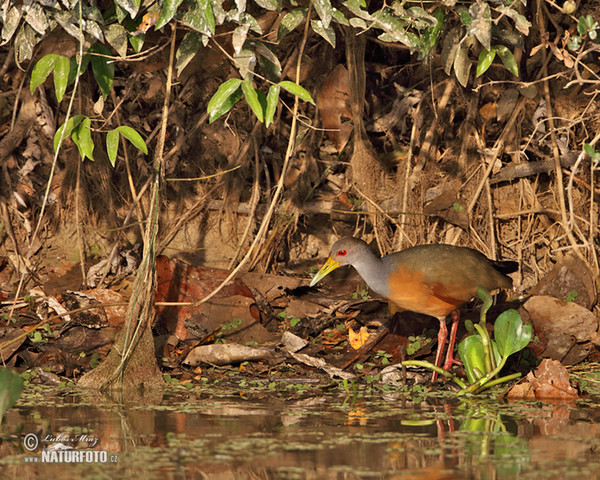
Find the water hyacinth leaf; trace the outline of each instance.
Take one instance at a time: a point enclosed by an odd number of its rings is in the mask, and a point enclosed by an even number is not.
[[[107,132],[106,139],[107,155],[108,153],[109,160],[113,168],[115,166],[120,136],[118,131],[115,129]]]
[[[195,31],[189,31],[183,38],[176,53],[176,69],[179,75],[198,52],[201,46],[201,35]]]
[[[264,122],[264,114],[262,106],[258,98],[257,92],[254,88],[249,80],[244,80],[241,85],[242,91],[247,102],[251,109],[254,113],[259,121],[262,123]]]
[[[155,30],[160,30],[164,26],[171,21],[171,20],[175,15],[179,6],[180,6],[183,0],[164,0],[163,6],[158,19],[155,26]]]
[[[82,121],[74,128],[71,134],[71,138],[78,148],[80,155],[83,159],[88,158],[93,161],[94,160],[93,155],[94,144],[91,136],[91,132],[90,128],[91,124],[91,119],[88,117],[84,117]]]
[[[298,8],[293,10],[292,10],[285,14],[281,21],[278,29],[278,33],[277,38],[279,42],[282,38],[286,35],[295,29],[298,25],[304,21],[307,14],[307,8]]]
[[[492,297],[489,291],[479,286],[477,290],[478,297],[482,300],[483,304],[481,308],[481,315],[482,319],[483,319],[492,305],[493,301]]]
[[[494,47],[496,51],[501,60],[504,65],[513,75],[518,76],[519,74],[517,62],[512,52],[505,46],[501,45],[501,46]]]
[[[99,86],[103,96],[106,99],[109,94],[112,87],[114,76],[114,63],[113,63],[110,50],[102,44],[94,44],[88,51],[94,55],[91,55],[92,70],[95,78]]]
[[[64,138],[70,136],[74,128],[78,126],[85,117],[84,115],[75,115],[69,119],[66,123],[62,124],[57,130],[54,137],[53,145],[55,151],[57,151],[59,142],[64,131]]]
[[[533,329],[531,323],[523,324],[522,320],[518,312],[513,308],[502,313],[497,319],[494,326],[494,335],[498,348],[499,352],[504,359],[526,347],[530,342],[533,336]]]
[[[283,89],[296,96],[303,101],[308,102],[314,105],[315,103],[308,91],[299,85],[293,82],[289,81],[283,81],[278,84],[283,88]]]
[[[280,85],[271,85],[271,86],[267,95],[266,100],[265,126],[268,128],[273,121],[277,106],[279,98],[280,90],[281,89]]]
[[[143,152],[144,154],[148,154],[147,146],[141,135],[134,129],[128,126],[119,126],[116,130],[137,148]]]
[[[54,69],[55,64],[59,55],[55,54],[48,54],[43,57],[37,62],[32,71],[31,75],[30,90],[32,94],[38,86],[45,82],[47,78]]]
[[[336,45],[336,39],[335,32],[331,25],[324,27],[322,21],[318,19],[314,19],[316,20],[311,20],[311,26],[314,32],[324,38],[334,49]]]
[[[333,8],[331,4],[330,0],[314,0],[313,5],[318,15],[322,22],[323,28],[327,29],[331,22],[333,15]]]
[[[487,373],[485,365],[483,344],[480,335],[472,335],[461,341],[458,348],[458,352],[463,364],[470,384],[474,383]]]
[[[489,69],[496,55],[496,50],[497,49],[493,48],[489,51],[484,49],[480,52],[478,60],[476,72],[476,76],[480,76]]]
[[[492,25],[491,18],[491,11],[488,4],[479,0],[477,2],[473,3],[469,9],[469,13],[472,19],[470,26],[470,31],[469,33],[475,36],[488,52],[491,48],[491,29]]]

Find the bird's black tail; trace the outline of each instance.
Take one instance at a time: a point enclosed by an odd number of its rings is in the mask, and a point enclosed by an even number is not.
[[[512,273],[518,270],[519,266],[518,262],[512,261],[491,261],[491,262],[495,269],[504,274]]]

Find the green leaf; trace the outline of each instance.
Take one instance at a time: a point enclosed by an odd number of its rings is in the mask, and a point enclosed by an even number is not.
[[[10,41],[18,27],[19,26],[22,14],[22,6],[10,8],[3,19],[2,32],[2,40],[0,45],[4,45]]]
[[[16,403],[19,398],[24,386],[24,381],[22,377],[6,367],[0,367],[0,422],[7,411]]]
[[[256,91],[249,80],[242,81],[241,87],[246,101],[256,116],[258,120],[262,123],[264,122],[264,113]]]
[[[239,91],[242,80],[238,78],[232,78],[220,85],[217,91],[210,100],[207,107],[207,111],[210,116],[210,123],[211,123],[230,109],[235,103],[231,103],[231,97],[239,92],[238,101],[242,94]],[[228,106],[226,110],[223,109]]]
[[[323,29],[328,29],[333,16],[333,8],[331,4],[330,0],[313,0],[313,5],[321,21]]]
[[[529,31],[531,24],[526,18],[526,17],[520,14],[515,10],[507,6],[500,5],[497,8],[498,11],[511,18],[515,22],[515,26],[518,31],[524,35],[529,35]]]
[[[472,335],[461,341],[458,348],[458,352],[463,364],[470,384],[475,383],[480,378],[486,374],[483,346],[480,335]]]
[[[160,14],[155,26],[155,30],[159,30],[165,25],[170,22],[175,15],[179,6],[180,6],[183,0],[164,0],[163,6]]]
[[[107,132],[106,139],[106,144],[108,157],[110,162],[113,167],[115,166],[120,136],[118,131],[115,129]]]
[[[209,123],[211,123],[218,118],[229,111],[242,96],[242,92],[240,87],[242,80],[237,78],[233,78],[223,83],[209,102],[207,107],[207,111],[209,114]]]
[[[501,45],[495,47],[499,57],[504,65],[513,75],[517,76],[519,75],[518,66],[515,58],[513,54],[506,46]]]
[[[261,7],[267,10],[276,11],[274,10],[279,10],[281,6],[280,0],[255,0],[256,3]]]
[[[479,55],[476,73],[476,76],[481,76],[484,72],[488,70],[492,63],[496,55],[496,51],[495,47],[489,51],[485,49],[482,50]]]
[[[57,130],[54,137],[54,148],[55,152],[58,148],[58,146],[63,130],[65,139],[70,136],[74,128],[78,126],[86,116],[82,115],[75,115],[69,119],[66,123],[60,126]]]
[[[105,37],[107,41],[117,52],[121,57],[125,57],[127,53],[127,47],[128,33],[124,26],[117,24],[110,24],[105,33]]]
[[[199,32],[211,36],[215,33],[215,19],[210,0],[198,0],[194,3],[194,7],[187,11],[182,19],[183,23],[189,26]]]
[[[71,134],[71,138],[78,148],[80,154],[83,159],[88,158],[93,161],[94,160],[93,155],[94,144],[91,136],[91,132],[90,128],[91,124],[91,119],[85,116],[82,121],[74,128]]]
[[[102,44],[94,44],[88,51],[93,54],[91,56],[92,69],[94,76],[100,88],[102,94],[105,99],[107,98],[111,90],[114,77],[114,64],[112,59],[110,50]]]
[[[132,17],[130,18],[135,18],[139,10],[141,0],[115,0],[115,2],[120,8],[128,13]]]
[[[587,24],[586,19],[583,15],[578,19],[577,26],[577,30],[579,34],[579,35],[583,37],[587,32]]]
[[[522,320],[518,312],[512,308],[502,313],[497,319],[494,326],[494,335],[498,348],[499,352],[504,359],[521,350],[527,346],[533,337],[533,329],[531,323],[523,324]]]
[[[478,287],[477,291],[478,297],[482,300],[483,304],[481,308],[481,321],[484,322],[487,312],[493,304],[493,300],[491,294],[487,290],[482,287]]]
[[[579,295],[578,291],[576,290],[571,290],[568,294],[566,298],[566,302],[573,302]]]
[[[586,154],[591,157],[595,154],[595,150],[593,146],[591,144],[587,143],[585,143],[583,149]]]
[[[61,101],[64,95],[69,81],[70,65],[70,59],[64,56],[58,55],[54,67],[54,81],[55,91],[58,102],[62,102]]]
[[[340,10],[334,9],[333,13],[333,17],[332,20],[340,25],[349,26],[349,22],[348,20]]]
[[[176,53],[176,68],[179,75],[183,69],[184,69],[197,53],[201,46],[201,35],[195,31],[189,31],[183,38]]]
[[[273,121],[277,106],[281,87],[278,85],[272,85],[269,89],[267,96],[267,104],[265,116],[265,127],[268,128]]]
[[[321,20],[313,19],[315,20],[311,20],[311,26],[314,32],[316,33],[326,40],[334,49],[336,45],[336,38],[335,31],[329,23],[325,28]]]
[[[148,154],[148,150],[145,142],[140,134],[134,129],[128,126],[119,126],[116,130],[137,148],[143,152],[144,154]]]
[[[32,71],[31,76],[30,90],[32,94],[38,86],[45,82],[47,78],[54,69],[55,64],[59,56],[60,55],[54,54],[48,54],[40,59],[36,64]]]
[[[315,103],[308,91],[299,85],[293,82],[289,81],[283,81],[278,84],[283,88],[283,89],[294,95],[298,97],[303,101],[308,102],[314,105]]]
[[[469,33],[476,37],[486,50],[491,50],[491,29],[492,25],[491,18],[491,10],[488,4],[481,1],[472,3],[469,9],[469,13],[472,19],[469,30]]]
[[[460,42],[454,58],[454,70],[456,78],[463,87],[467,86],[469,78],[471,66],[471,62],[469,58],[469,52],[470,48],[475,42],[474,37],[469,36]]]
[[[138,35],[129,35],[129,41],[132,47],[136,53],[140,53],[143,47],[145,39],[145,34],[140,34]]]

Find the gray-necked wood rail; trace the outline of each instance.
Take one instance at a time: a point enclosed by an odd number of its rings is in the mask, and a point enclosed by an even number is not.
[[[459,317],[457,307],[476,296],[478,287],[482,287],[489,291],[512,287],[512,279],[504,274],[516,271],[518,264],[509,260],[499,262],[490,260],[480,252],[466,247],[438,244],[416,246],[379,258],[371,250],[364,241],[351,237],[346,237],[339,240],[333,245],[328,259],[311,281],[310,286],[314,285],[332,271],[343,265],[352,265],[371,289],[395,304],[401,309],[434,316],[439,319],[438,347],[435,364],[439,366],[447,335],[445,319],[452,312],[453,322],[444,369],[448,370],[454,362],[453,351]]]

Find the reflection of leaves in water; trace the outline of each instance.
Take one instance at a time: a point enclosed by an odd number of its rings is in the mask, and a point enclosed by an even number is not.
[[[512,419],[505,418],[498,414],[494,408],[476,408],[462,404],[467,410],[464,414],[469,417],[460,424],[459,431],[479,433],[481,435],[470,435],[466,437],[465,451],[469,454],[484,459],[493,454],[494,461],[497,473],[501,476],[505,475],[511,477],[521,472],[523,466],[529,464],[531,460],[530,456],[529,445],[526,439],[516,436],[517,426]],[[460,406],[457,411],[463,410]]]

